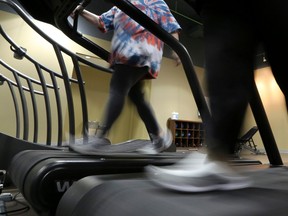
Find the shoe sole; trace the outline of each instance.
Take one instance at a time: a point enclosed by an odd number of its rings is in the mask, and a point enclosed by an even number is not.
[[[172,190],[182,192],[194,192],[196,193],[201,192],[218,191],[216,190],[223,191],[234,190],[243,189],[251,186],[252,182],[249,181],[245,179],[245,180],[237,182],[231,178],[224,178],[222,179],[227,181],[227,183],[221,184],[213,184],[206,186],[195,186],[186,184],[180,181],[167,182],[167,178],[161,178],[157,177],[157,171],[155,175],[155,169],[153,169],[153,168],[149,166],[145,168],[147,177],[155,184],[162,187]]]
[[[166,182],[160,182],[155,179],[151,179],[150,177],[150,179],[153,183],[157,185],[174,191],[185,192],[192,192],[197,193],[202,192],[217,191],[222,191],[237,190],[247,188],[252,185],[250,184],[252,183],[241,183],[237,184],[233,183],[224,184],[207,186],[203,187],[199,187],[188,185],[181,185],[170,184]]]
[[[174,184],[171,184],[163,182],[159,182],[152,179],[153,183],[157,183],[156,184],[165,188],[170,189],[175,191],[184,192],[192,192],[197,193],[202,192],[217,191],[222,191],[237,190],[247,188],[252,185],[250,183],[234,184],[217,185],[202,187],[194,187],[189,185],[185,186],[185,185],[178,186]]]
[[[77,146],[69,146],[69,150],[70,150],[77,153],[83,154],[87,155],[85,154],[91,154],[91,150],[86,150],[88,149],[82,150],[84,149],[80,147],[79,149]]]
[[[154,155],[158,154],[164,151],[169,148],[172,144],[172,140],[173,140],[171,131],[169,130],[167,130],[167,131],[164,138],[164,145],[160,148],[156,149],[150,148],[144,149],[146,148],[140,149],[137,150],[137,151],[139,154]]]

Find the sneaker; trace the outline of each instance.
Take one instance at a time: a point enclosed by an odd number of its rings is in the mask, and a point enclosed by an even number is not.
[[[109,145],[111,145],[111,143],[109,139],[105,138],[101,138],[94,136],[93,137],[89,137],[88,143],[84,144],[82,140],[81,144],[79,141],[74,144],[75,145],[69,145],[69,148],[74,151],[83,154],[90,154],[94,152],[101,152],[101,147]]]
[[[245,188],[249,187],[251,184],[250,180],[246,177],[239,174],[235,171],[227,164],[223,162],[216,162],[208,161],[197,168],[188,168],[187,166],[183,167],[186,169],[170,169],[153,166],[151,165],[146,167],[146,173],[149,179],[156,184],[168,189],[184,192],[204,192],[216,190],[233,190]]]
[[[162,136],[156,136],[152,134],[150,135],[152,140],[151,144],[137,150],[137,152],[144,154],[157,154],[164,151],[165,150],[169,148],[172,143],[172,135],[170,130],[166,130],[168,131]]]

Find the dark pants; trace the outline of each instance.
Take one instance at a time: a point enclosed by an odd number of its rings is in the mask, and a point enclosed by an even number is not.
[[[111,128],[114,123],[121,113],[124,105],[126,96],[130,96],[129,97],[136,107],[140,117],[144,123],[149,134],[151,133],[155,135],[159,135],[160,129],[158,123],[154,115],[154,112],[149,103],[146,101],[143,83],[143,79],[148,73],[148,67],[133,67],[126,65],[115,65],[110,84],[109,98],[107,103],[103,122],[104,134]]]
[[[205,65],[207,76],[207,83],[211,108],[212,120],[207,129],[207,143],[210,153],[215,156],[227,156],[232,150],[240,131],[248,103],[251,96],[251,84],[254,78],[254,61],[256,54],[255,52],[260,42],[264,46],[267,58],[270,63],[275,78],[285,96],[287,103],[288,89],[288,69],[286,65],[288,58],[288,1],[278,0],[243,0],[239,1],[217,0],[203,0],[201,15],[203,19],[204,29],[205,51]]]

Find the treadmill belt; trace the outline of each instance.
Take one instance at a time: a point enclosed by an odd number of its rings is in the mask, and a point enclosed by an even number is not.
[[[151,144],[151,141],[149,140],[141,139],[137,139],[135,140],[130,140],[116,144],[106,145],[101,146],[101,145],[98,146],[94,148],[95,152],[91,152],[91,155],[99,155],[99,152],[104,153],[124,153],[135,152],[139,149],[144,147],[146,145]],[[91,142],[93,143],[93,138]],[[82,142],[77,141],[80,143]]]
[[[101,185],[95,176],[95,186],[91,188],[92,180],[92,175],[86,182],[82,180],[82,186],[80,183],[72,186],[63,197],[59,204],[56,216],[66,214],[72,216],[80,215],[99,216],[176,216],[269,216],[273,215],[278,216],[287,216],[288,212],[288,206],[287,202],[288,194],[288,170],[285,166],[278,168],[270,168],[246,173],[253,179],[253,185],[249,188],[231,191],[217,191],[202,193],[181,193],[167,190],[154,185],[148,180],[144,178],[140,179],[129,179],[103,181]],[[85,185],[89,185],[91,189],[83,194],[75,194],[81,187],[85,189]],[[73,200],[69,194],[73,191],[74,193]],[[74,199],[79,196],[78,200]]]

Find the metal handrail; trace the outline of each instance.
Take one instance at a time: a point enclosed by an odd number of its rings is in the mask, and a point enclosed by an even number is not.
[[[9,66],[5,62],[0,60],[0,63],[14,74],[17,86],[22,86],[19,76],[20,77],[26,80],[30,88],[27,89],[33,88],[32,83],[41,84],[45,103],[46,111],[47,133],[46,144],[51,146],[52,127],[50,101],[48,92],[48,88],[52,88],[54,91],[57,109],[58,129],[57,145],[62,146],[63,130],[63,122],[62,109],[59,91],[59,89],[56,78],[60,78],[64,83],[68,107],[70,143],[74,143],[75,127],[75,119],[74,106],[71,88],[71,83],[77,83],[80,91],[81,98],[83,125],[83,132],[84,140],[87,141],[88,133],[88,117],[87,104],[84,86],[85,84],[80,71],[79,62],[104,72],[112,73],[113,70],[95,64],[73,53],[59,44],[43,32],[34,22],[31,16],[28,15],[25,11],[12,1],[8,0],[0,0],[0,3],[4,3],[11,7],[30,27],[47,41],[52,44],[62,73],[57,73],[40,64],[26,53],[23,53],[23,57],[29,61],[34,65],[39,77],[40,81],[33,79]],[[29,126],[27,104],[25,97],[23,93],[23,88],[19,88],[19,92],[22,106],[23,116],[23,139],[28,140],[28,132]],[[33,142],[37,141],[38,128],[37,106],[34,100],[34,91],[30,92],[32,100],[32,105],[34,116],[34,133]],[[64,60],[63,54],[70,56],[78,79],[73,79],[69,77]],[[0,25],[0,33],[11,45],[11,50],[15,52],[17,49],[21,49],[4,31]],[[47,72],[50,76],[52,84],[47,84],[44,77],[43,72]],[[19,118],[19,113],[15,117]],[[19,119],[17,121],[17,125],[19,125]]]

